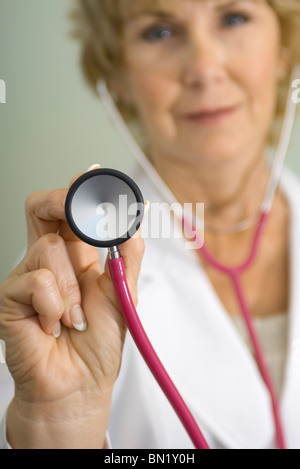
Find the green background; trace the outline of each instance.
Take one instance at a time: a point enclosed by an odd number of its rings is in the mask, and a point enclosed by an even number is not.
[[[133,166],[133,158],[128,151],[97,98],[87,87],[80,72],[78,44],[69,37],[70,25],[68,14],[73,0],[0,0],[0,78],[5,80],[7,89],[7,104],[0,104],[0,211],[1,215],[0,234],[1,245],[0,250],[0,281],[4,280],[21,254],[26,243],[26,229],[24,211],[24,202],[29,192],[67,186],[72,177],[94,163],[127,171]],[[299,122],[297,123],[287,164],[300,174],[300,164],[297,151],[300,147]]]

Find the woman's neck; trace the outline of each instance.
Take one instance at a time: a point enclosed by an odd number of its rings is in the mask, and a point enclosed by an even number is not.
[[[257,214],[262,203],[270,176],[270,170],[263,152],[258,152],[256,158],[241,158],[237,161],[218,163],[192,163],[163,155],[153,154],[153,161],[156,169],[180,203],[205,203],[205,222],[209,224],[226,227],[235,225],[239,222],[253,217]],[[252,162],[247,164],[247,160]]]

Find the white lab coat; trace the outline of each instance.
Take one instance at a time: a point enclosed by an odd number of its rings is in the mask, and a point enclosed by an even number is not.
[[[274,426],[270,398],[253,357],[228,315],[213,288],[194,251],[186,250],[184,239],[146,239],[146,249],[139,281],[139,299],[138,312],[148,335],[161,360],[201,428],[211,448],[230,448],[237,449],[274,447]],[[114,389],[109,431],[112,448],[187,449],[193,446],[181,423],[149,371],[131,338],[127,335],[120,374]],[[298,241],[300,237],[300,181],[286,168],[282,177],[282,187],[290,204],[291,216],[290,245],[290,288],[289,335],[284,387],[280,403],[284,428],[289,448],[300,448],[300,255]],[[155,202],[163,200],[143,171],[139,170],[134,176],[143,193],[145,199]],[[11,383],[2,364],[0,368],[0,392],[2,412],[12,390]],[[0,437],[0,448],[5,446],[3,433]],[[6,387],[6,399],[2,398]]]

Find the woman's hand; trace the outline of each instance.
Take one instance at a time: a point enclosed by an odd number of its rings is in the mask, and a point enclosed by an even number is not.
[[[28,230],[28,249],[25,258],[0,288],[0,337],[6,342],[6,361],[15,382],[15,396],[7,415],[8,438],[12,447],[77,448],[103,447],[109,416],[112,389],[120,368],[122,350],[126,333],[126,326],[119,308],[107,264],[103,272],[96,249],[83,243],[72,233],[65,219],[64,206],[67,190],[50,191],[30,194],[26,204],[26,214]],[[128,283],[135,303],[137,298],[137,282],[144,250],[144,243],[139,230],[135,237],[119,247],[125,264]]]

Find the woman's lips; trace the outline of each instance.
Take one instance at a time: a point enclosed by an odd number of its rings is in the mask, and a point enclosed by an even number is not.
[[[183,116],[186,120],[200,124],[205,125],[211,125],[216,124],[221,122],[235,113],[239,106],[232,106],[228,107],[214,110],[195,113],[184,114]]]

